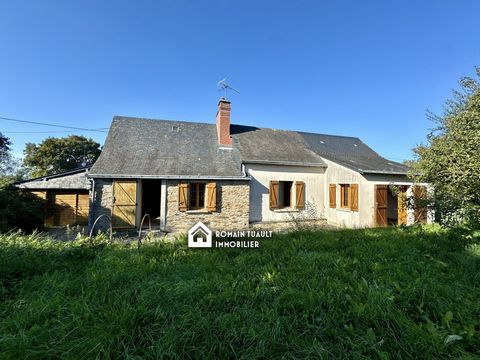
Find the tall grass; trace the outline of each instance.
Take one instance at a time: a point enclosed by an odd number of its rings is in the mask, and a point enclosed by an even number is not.
[[[175,242],[160,241],[142,246],[106,245],[102,240],[91,244],[83,240],[68,243],[56,242],[37,234],[26,236],[15,234],[0,235],[0,359],[70,359],[243,358],[436,358],[480,357],[480,249],[476,232],[431,228],[386,229],[300,232],[281,235],[262,241],[259,249],[187,249],[185,238]]]

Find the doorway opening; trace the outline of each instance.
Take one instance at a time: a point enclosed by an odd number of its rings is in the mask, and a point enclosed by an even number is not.
[[[376,211],[375,212],[375,221],[377,226],[384,226],[407,225],[407,215],[406,196],[407,186],[397,186],[393,187],[386,185],[376,185],[375,196]]]
[[[160,211],[161,189],[161,180],[151,179],[143,179],[142,182],[142,188],[141,211],[141,217],[142,219],[147,213],[150,217],[152,226],[160,226]],[[148,220],[146,219],[143,225],[144,228],[149,226]]]

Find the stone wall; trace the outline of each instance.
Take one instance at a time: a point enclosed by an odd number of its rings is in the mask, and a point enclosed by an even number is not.
[[[213,230],[243,230],[249,228],[249,191],[250,189],[248,181],[216,181],[217,187],[217,212],[195,211],[180,212],[178,208],[178,185],[179,181],[170,179],[167,183],[167,229],[171,232],[185,232],[198,221],[201,221]]]
[[[100,216],[104,214],[108,215],[110,218],[113,202],[113,179],[95,179],[94,197],[93,201],[90,205],[90,210],[89,223],[90,227],[96,219]],[[108,220],[104,216],[104,218],[100,220],[96,227],[96,228],[104,230],[108,228],[109,224]]]

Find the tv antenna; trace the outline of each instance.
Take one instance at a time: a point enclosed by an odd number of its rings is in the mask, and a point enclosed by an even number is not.
[[[241,93],[226,83],[227,78],[224,78],[217,83],[217,87],[219,91],[224,91],[225,93],[224,99],[227,99],[227,92],[228,90],[232,90],[239,94]]]

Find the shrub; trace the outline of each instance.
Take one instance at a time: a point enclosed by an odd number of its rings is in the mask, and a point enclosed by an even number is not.
[[[43,227],[44,219],[44,211],[45,205],[44,201],[33,195],[16,190],[5,188],[0,188],[0,232],[6,232],[12,229],[21,229],[27,232],[31,232],[36,229],[40,229]]]

